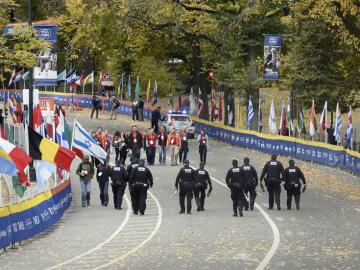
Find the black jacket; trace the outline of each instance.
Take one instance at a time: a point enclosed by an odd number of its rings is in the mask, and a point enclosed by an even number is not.
[[[227,186],[231,189],[244,189],[245,181],[243,172],[242,172],[240,167],[233,167],[228,170],[226,177],[226,182]]]
[[[148,189],[149,185],[151,188],[153,185],[153,177],[151,171],[146,167],[142,166],[138,166],[134,168],[133,167],[129,180],[129,184],[132,185],[139,183],[143,184],[147,186]]]
[[[193,184],[195,179],[195,172],[192,168],[188,166],[183,166],[185,167],[181,168],[176,178],[175,187],[178,188],[180,182],[181,183],[185,183]]]
[[[288,186],[292,186],[300,188],[301,183],[300,180],[302,180],[303,184],[306,184],[306,181],[304,176],[302,172],[299,167],[295,166],[291,166],[285,169],[285,171],[284,176],[285,186],[290,187]]]
[[[245,181],[245,185],[246,183],[247,187],[251,187],[253,188],[257,186],[258,184],[258,176],[256,171],[254,167],[250,165],[243,165],[241,168],[241,170],[244,176]]]
[[[97,170],[96,177],[98,182],[105,182],[109,181],[110,173],[110,169],[105,167],[98,167]]]
[[[156,110],[152,111],[151,116],[151,121],[154,122],[158,122],[161,118],[161,114],[159,109],[154,109]]]
[[[113,183],[118,185],[122,185],[126,184],[127,180],[127,174],[126,170],[124,166],[116,166],[112,168],[111,167],[110,173],[111,179]]]
[[[266,176],[266,182],[269,183],[280,183],[284,178],[284,170],[283,166],[280,161],[275,160],[271,160],[266,163],[264,167],[260,178],[260,183],[265,176]]]
[[[131,132],[128,138],[128,144],[127,144],[130,149],[140,148],[141,149],[143,145],[143,138],[140,132],[138,130],[136,133],[136,136],[133,136],[133,133]],[[136,138],[136,143],[135,141]]]
[[[212,190],[212,185],[208,171],[204,169],[197,169],[194,174],[195,176],[195,187],[204,188],[206,189],[208,183],[210,191]]]

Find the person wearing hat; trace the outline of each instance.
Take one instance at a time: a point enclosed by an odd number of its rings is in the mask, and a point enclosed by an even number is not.
[[[180,211],[179,213],[181,214],[185,213],[185,196],[187,201],[186,211],[187,209],[187,214],[191,214],[193,193],[193,187],[194,183],[195,171],[191,168],[189,164],[189,160],[185,160],[184,163],[184,167],[180,169],[180,170],[176,178],[175,185],[176,191],[180,190],[178,191],[179,195]]]
[[[120,107],[120,103],[118,99],[114,96],[113,95],[111,102],[111,113],[110,120],[116,120],[117,118],[117,109]]]
[[[80,178],[81,191],[81,195],[82,207],[89,206],[90,206],[90,201],[91,185],[91,181],[93,177],[94,173],[94,168],[90,160],[88,155],[83,155],[83,160],[79,165],[76,171],[76,173]]]
[[[291,210],[292,197],[294,197],[297,211],[298,210],[300,210],[300,198],[301,184],[300,180],[301,180],[304,186],[301,192],[305,192],[306,188],[306,181],[304,175],[300,169],[299,167],[295,166],[295,164],[294,160],[290,159],[289,162],[289,167],[285,169],[284,177],[284,181],[285,181],[284,187],[287,192],[287,210]]]
[[[245,183],[244,176],[239,166],[238,165],[238,160],[234,159],[232,161],[232,165],[233,167],[229,169],[226,175],[226,183],[228,187],[231,191],[231,198],[233,202],[233,213],[234,211],[233,217],[238,217],[238,211],[241,218],[243,215],[243,207],[245,198],[244,191],[244,187]]]
[[[207,188],[207,186],[209,186],[209,190],[207,194],[208,198],[209,197],[212,190],[212,185],[208,171],[204,169],[205,165],[204,163],[200,163],[200,168],[195,171],[195,178],[194,191],[195,201],[197,205],[197,211],[205,211],[204,207],[205,199],[205,192]]]
[[[277,206],[277,210],[281,210],[280,202],[281,186],[281,182],[284,178],[284,170],[283,166],[281,162],[277,161],[277,154],[276,156],[275,154],[271,156],[271,160],[266,163],[263,169],[260,179],[260,186],[264,192],[264,188],[262,184],[262,181],[265,177],[265,184],[267,188],[269,195],[269,210],[272,210],[274,205],[274,198]]]
[[[129,180],[129,185],[133,189],[134,195],[133,210],[136,216],[140,211],[140,215],[145,215],[146,206],[147,190],[153,186],[153,177],[151,171],[144,165],[145,161],[140,158],[138,166],[132,169],[131,174]]]

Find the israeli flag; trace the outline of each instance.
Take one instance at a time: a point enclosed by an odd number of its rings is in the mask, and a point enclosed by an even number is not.
[[[336,114],[336,118],[334,134],[333,135],[335,136],[335,140],[339,143],[341,142],[341,134],[342,122],[341,113],[339,107],[339,103],[337,103]]]
[[[251,99],[251,95],[249,98],[248,108],[247,121],[248,126],[249,128],[254,118],[254,111],[253,104]]]
[[[66,78],[66,83],[69,84],[73,82],[77,79],[76,73],[76,69],[73,69]]]
[[[74,121],[73,139],[72,146],[98,159],[100,162],[105,163],[107,155],[107,153],[98,143],[80,124],[80,123],[75,120]]]

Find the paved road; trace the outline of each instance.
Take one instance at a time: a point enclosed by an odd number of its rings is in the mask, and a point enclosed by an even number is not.
[[[297,162],[304,170],[310,186],[302,198],[300,211],[276,211],[260,210],[267,208],[267,194],[259,192],[257,201],[259,208],[252,212],[245,212],[245,218],[233,218],[229,191],[223,186],[225,172],[230,167],[232,158],[241,159],[247,155],[260,173],[262,166],[268,158],[268,155],[211,141],[207,167],[213,179],[214,191],[206,202],[206,212],[193,211],[191,215],[179,215],[178,197],[173,194],[173,186],[179,167],[157,166],[150,167],[155,177],[154,187],[148,197],[148,211],[144,217],[130,215],[127,208],[121,211],[114,210],[111,206],[102,208],[97,199],[98,195],[97,186],[93,185],[93,202],[90,208],[81,208],[79,204],[78,185],[74,178],[74,203],[71,211],[61,222],[45,235],[36,238],[17,250],[9,252],[0,256],[1,269],[44,269],[51,267],[55,269],[187,269],[260,269],[264,266],[268,269],[359,269],[360,265],[360,187],[358,179],[347,174],[325,167],[303,162]],[[102,126],[112,132],[116,129],[129,127],[133,122],[124,116],[119,121],[108,121],[90,120],[80,114],[76,117],[88,128]],[[189,157],[193,166],[198,164],[198,155],[193,142]],[[285,193],[282,192],[282,204],[285,209]],[[286,165],[287,159],[280,158]]]

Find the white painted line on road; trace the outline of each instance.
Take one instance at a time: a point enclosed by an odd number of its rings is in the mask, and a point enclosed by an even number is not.
[[[103,246],[108,243],[118,235],[123,229],[129,220],[131,211],[131,205],[127,195],[124,195],[127,206],[127,210],[126,215],[124,220],[118,228],[110,237],[93,248],[87,251],[68,260],[59,264],[55,265],[45,269],[45,270],[49,270],[58,268],[62,266],[70,263],[91,253],[99,249]]]
[[[109,266],[112,265],[117,262],[122,260],[135,252],[139,249],[143,247],[147,242],[151,240],[158,231],[162,222],[162,209],[160,204],[156,197],[149,191],[150,196],[151,196],[156,203],[159,213],[157,222],[156,226],[152,232],[147,239],[146,239],[140,244],[133,249],[121,256],[103,265],[102,265],[92,269],[94,270],[101,269]]]
[[[360,209],[356,208],[355,210],[360,213]]]
[[[326,194],[324,194],[324,196],[330,198],[330,199],[334,199],[334,198]]]

